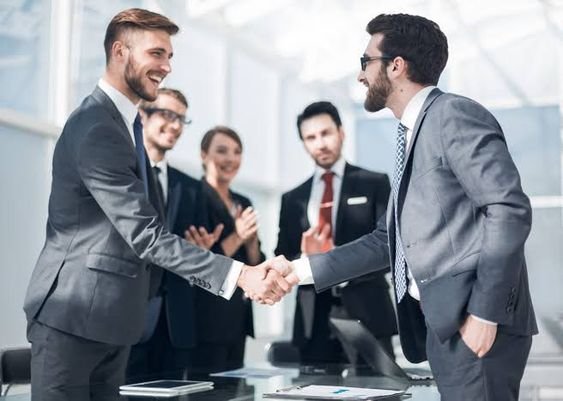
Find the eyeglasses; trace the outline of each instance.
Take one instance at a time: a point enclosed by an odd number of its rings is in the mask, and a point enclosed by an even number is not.
[[[158,108],[146,108],[142,110],[144,110],[150,118],[151,114],[157,113],[168,122],[172,123],[179,122],[182,124],[188,125],[192,122],[190,119],[186,119],[185,115],[180,114],[168,109]]]
[[[361,68],[362,71],[365,71],[368,63],[372,61],[379,60],[391,60],[394,58],[393,57],[382,55],[384,56],[372,56],[374,57],[366,56],[365,55],[360,58]]]

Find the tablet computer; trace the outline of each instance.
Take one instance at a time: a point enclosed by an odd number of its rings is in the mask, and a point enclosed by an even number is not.
[[[214,383],[210,381],[169,380],[158,380],[153,381],[124,385],[120,386],[119,390],[121,395],[141,396],[162,397],[171,397],[185,394],[200,390],[212,389]]]

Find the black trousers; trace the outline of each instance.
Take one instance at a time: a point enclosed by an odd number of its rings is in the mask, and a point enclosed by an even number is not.
[[[531,336],[516,336],[499,332],[491,349],[483,358],[478,358],[464,342],[458,333],[444,343],[440,343],[436,336],[429,327],[427,335],[427,351],[428,359],[443,401],[517,401],[522,377],[531,346],[532,340]]]
[[[119,398],[118,389],[124,382],[126,364],[129,352],[129,346],[119,346],[96,342],[72,335],[49,327],[38,322],[32,322],[28,329],[28,340],[32,343],[31,376],[31,401],[113,401]]]
[[[245,350],[246,336],[237,341],[229,344],[223,344],[203,342],[199,342],[195,348],[192,357],[192,363],[191,367],[192,371],[199,373],[209,373],[237,369],[243,367],[244,363],[244,356]]]
[[[187,377],[188,368],[191,365],[192,349],[188,348],[176,348],[171,342],[169,333],[165,308],[162,308],[155,331],[147,342],[136,344],[132,346],[127,367],[127,372],[126,379],[127,383],[131,383],[161,379],[183,379]]]

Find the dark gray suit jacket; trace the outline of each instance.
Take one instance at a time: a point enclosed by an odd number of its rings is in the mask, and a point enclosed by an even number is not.
[[[467,313],[499,323],[499,331],[520,335],[528,335],[538,333],[529,291],[523,245],[531,229],[531,208],[527,196],[523,193],[518,172],[508,151],[502,130],[490,112],[472,100],[435,89],[427,98],[414,128],[398,198],[398,214],[401,236],[407,263],[419,287],[424,318],[406,302],[398,305],[399,328],[403,349],[408,359],[415,362],[425,359],[424,338],[426,333],[423,320],[443,342],[457,332]],[[387,212],[387,224],[380,220],[376,230],[352,243],[343,246],[323,255],[315,255],[310,258],[316,289],[320,291],[338,283],[387,266],[394,261],[395,228],[393,204],[390,199]]]
[[[142,332],[149,289],[150,264],[158,265],[183,277],[217,295],[231,266],[232,260],[195,247],[165,229],[160,217],[145,195],[133,141],[117,108],[101,89],[96,88],[70,116],[56,145],[53,158],[52,184],[47,225],[46,241],[30,280],[24,304],[28,322],[36,320],[53,328],[91,340],[118,345],[126,345],[138,342]]]

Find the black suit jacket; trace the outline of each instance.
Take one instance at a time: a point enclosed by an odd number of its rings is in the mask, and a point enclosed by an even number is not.
[[[168,325],[168,330],[171,344],[175,347],[182,348],[189,348],[194,346],[196,342],[194,291],[190,283],[175,274],[165,271],[162,286],[164,297],[164,304]],[[207,226],[207,217],[204,209],[200,206],[201,198],[201,182],[168,165],[168,196],[166,206],[166,219],[169,230],[173,233],[183,237],[186,229],[191,225],[198,226]]]
[[[244,340],[247,335],[254,336],[252,306],[250,300],[244,298],[242,290],[238,287],[230,300],[219,297],[209,297],[206,291],[201,291],[196,287],[194,287],[196,314],[197,341],[204,341],[208,343],[231,344]],[[218,224],[224,224],[224,228],[219,239],[210,251],[219,254],[224,254],[220,243],[235,230],[235,222],[218,194],[203,178],[201,184],[201,200],[198,212],[208,217],[205,225],[208,231],[212,231]],[[250,199],[231,191],[232,200],[244,209],[251,205]],[[243,263],[249,262],[245,248],[242,245],[232,258]],[[261,261],[266,259],[261,252]]]
[[[377,221],[385,212],[390,191],[388,175],[372,172],[346,163],[342,184],[334,236],[335,246],[348,243],[374,230]],[[397,333],[395,314],[388,292],[388,285],[384,277],[385,271],[381,271],[351,281],[342,291],[342,302],[351,318],[360,319],[376,337],[386,337]],[[310,227],[307,215],[307,211],[312,185],[312,177],[301,185],[283,195],[280,215],[278,243],[275,253],[286,257],[291,260],[300,256],[300,246],[302,233]],[[300,346],[310,336],[329,335],[328,319],[333,301],[331,290],[316,294],[313,286],[299,286],[294,322],[293,342]],[[354,204],[354,199],[361,202]]]

